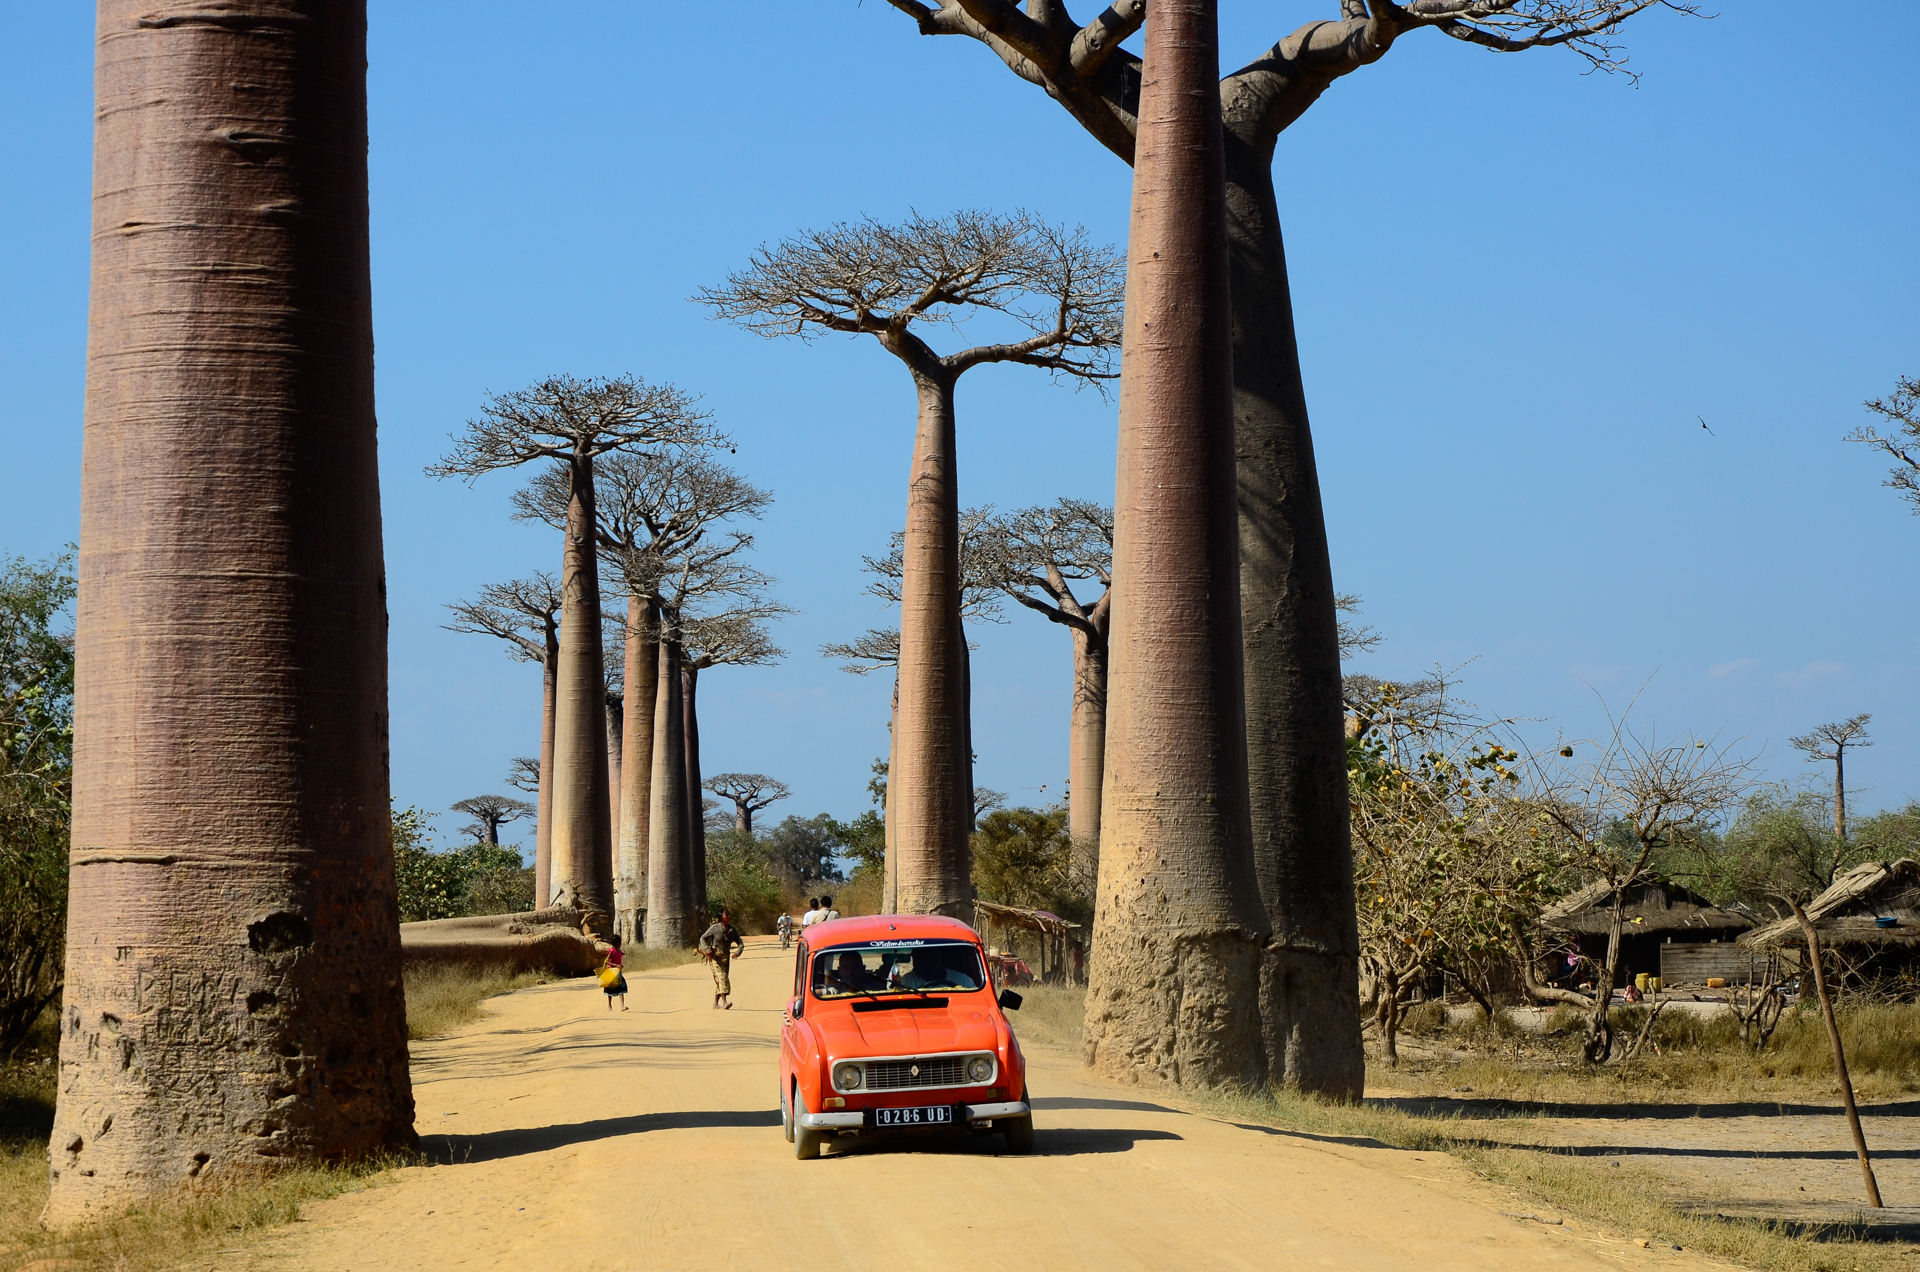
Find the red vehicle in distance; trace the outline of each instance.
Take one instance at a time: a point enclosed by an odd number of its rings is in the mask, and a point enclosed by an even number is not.
[[[829,1138],[950,1130],[1002,1135],[1010,1153],[1031,1152],[1033,1129],[1023,1057],[1004,1012],[1019,1008],[1020,996],[1007,990],[995,996],[978,934],[957,920],[938,916],[884,915],[837,919],[805,928],[797,950],[793,994],[784,1014],[779,1069],[783,1129],[800,1160],[816,1159]]]

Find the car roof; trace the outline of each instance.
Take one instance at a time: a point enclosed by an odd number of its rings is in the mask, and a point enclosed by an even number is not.
[[[980,938],[973,928],[959,920],[937,915],[874,915],[849,917],[817,923],[805,929],[804,938],[809,947],[819,948],[825,945],[873,940],[942,938],[966,940],[977,944]]]

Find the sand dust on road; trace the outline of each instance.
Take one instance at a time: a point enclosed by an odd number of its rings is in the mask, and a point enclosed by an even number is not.
[[[489,1016],[451,1036],[413,1045],[413,1074],[423,1146],[437,1164],[398,1171],[397,1181],[325,1201],[254,1254],[260,1266],[296,1272],[409,1272],[413,1269],[592,1269],[596,1272],[797,1266],[858,1270],[954,1266],[969,1269],[1165,1269],[1169,1268],[1534,1269],[1542,1265],[1686,1268],[1725,1266],[1668,1249],[1649,1250],[1573,1219],[1557,1227],[1501,1213],[1540,1209],[1516,1203],[1443,1154],[1399,1151],[1240,1125],[1176,1110],[1145,1091],[1097,1079],[1064,1054],[1029,1053],[1037,1138],[1033,1156],[1006,1156],[999,1136],[848,1141],[816,1162],[797,1162],[779,1130],[776,1068],[783,996],[792,982],[791,958],[772,939],[755,940],[733,970],[736,1010],[714,1012],[704,964],[633,977],[632,1011],[610,1013],[591,978],[540,987],[492,1000]]]

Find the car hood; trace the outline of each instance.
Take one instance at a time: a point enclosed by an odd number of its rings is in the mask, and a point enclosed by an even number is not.
[[[995,1051],[997,1034],[991,1014],[973,1007],[954,1005],[949,1007],[862,1012],[838,1011],[813,1017],[810,1021],[827,1055],[835,1060],[868,1056],[905,1056],[961,1051]]]

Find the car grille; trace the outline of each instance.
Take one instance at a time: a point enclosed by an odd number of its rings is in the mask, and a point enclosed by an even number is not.
[[[942,1057],[929,1059],[911,1059],[870,1062],[865,1066],[865,1085],[868,1090],[879,1091],[963,1085],[965,1078],[965,1057]]]

